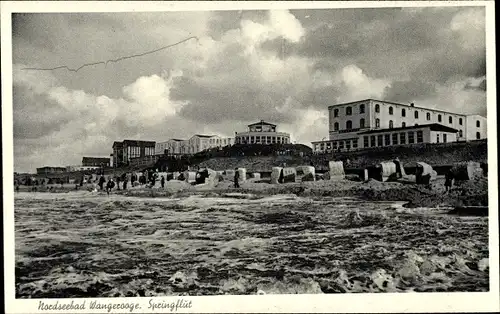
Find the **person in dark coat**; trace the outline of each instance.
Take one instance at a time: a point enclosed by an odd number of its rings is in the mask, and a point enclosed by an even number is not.
[[[125,173],[123,180],[123,190],[126,190],[127,189],[128,179],[127,175]]]
[[[98,184],[100,188],[100,190],[103,190],[104,188],[105,180],[104,176],[101,176],[99,180],[99,183]]]
[[[112,189],[113,187],[114,189],[115,183],[111,177],[110,176],[108,183],[107,181],[106,190],[107,194],[109,195]]]
[[[239,188],[240,187],[239,184],[239,179],[240,175],[238,169],[239,168],[235,168],[234,181],[234,186],[235,188]]]
[[[453,175],[451,171],[452,170],[448,171],[447,171],[445,175],[445,184],[444,182],[445,188],[445,193],[451,191],[451,189],[453,182]]]
[[[117,176],[116,178],[116,182],[117,190],[120,190],[120,183],[121,179],[120,181],[120,176]]]
[[[161,184],[162,190],[164,188],[165,184],[165,177],[163,176],[161,176]]]

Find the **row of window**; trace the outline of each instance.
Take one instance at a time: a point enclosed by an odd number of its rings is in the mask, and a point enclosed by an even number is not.
[[[246,136],[244,137],[237,137],[236,139],[236,143],[243,144],[248,144],[246,143],[253,144],[273,144],[278,143],[278,144],[282,143],[287,144],[289,143],[289,139],[285,137],[267,136]]]
[[[335,150],[352,149],[350,148],[357,149],[358,147],[358,140],[356,139],[349,139],[345,140],[341,140],[324,143],[318,144],[316,144],[316,151],[319,145],[319,150],[324,151],[324,150],[328,151]]]
[[[399,145],[403,145],[407,144],[407,138],[408,140],[408,144],[412,144],[416,142],[417,143],[423,143],[423,131],[417,131],[415,136],[415,132],[405,132],[389,134],[381,135],[363,136],[363,148],[381,146]]]
[[[345,108],[346,114],[347,116],[352,115],[352,107],[349,106]],[[359,107],[359,112],[360,114],[365,113],[365,106],[366,105],[362,104]],[[406,117],[406,109],[402,107],[401,111],[401,115],[402,117]],[[393,115],[394,114],[394,110],[392,106],[388,108],[389,114],[389,115]],[[339,109],[334,109],[334,117],[338,117],[339,115]],[[414,117],[415,119],[419,119],[419,111],[414,111]],[[380,105],[377,104],[375,107],[375,112],[378,113],[380,112]],[[427,112],[429,113],[426,113],[426,118],[429,122],[431,119],[431,113]],[[442,122],[442,115],[438,113],[438,122]],[[448,119],[449,124],[453,124],[453,118],[450,116]],[[459,118],[459,125],[463,125],[463,118]],[[480,128],[480,121],[476,121],[476,126]]]
[[[349,120],[346,123],[346,130],[354,130],[352,127],[352,122],[353,121]],[[361,118],[363,119],[360,119],[360,125],[359,129],[365,128],[365,119]],[[376,118],[378,119],[375,119],[375,127],[378,128],[380,127],[380,119]],[[334,126],[334,131],[339,131],[339,123],[335,121]],[[394,124],[393,120],[389,120],[389,127],[390,129],[394,128]],[[463,131],[459,129],[459,137],[463,137]],[[406,123],[402,121],[401,127],[406,127]],[[419,124],[415,124],[416,127]],[[354,129],[357,130],[359,130],[358,129]]]
[[[352,115],[352,107],[349,106],[345,108],[345,115]],[[361,114],[365,113],[365,105],[363,104],[362,103],[359,107],[359,113]],[[339,109],[337,108],[335,109],[334,110],[334,117],[338,117],[339,113]]]

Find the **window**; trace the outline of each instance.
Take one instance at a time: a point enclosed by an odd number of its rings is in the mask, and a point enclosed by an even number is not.
[[[406,145],[406,133],[400,133],[400,144],[404,145],[405,143]]]
[[[437,141],[435,142],[440,143],[440,135],[438,134],[436,135]]]
[[[389,128],[391,128],[392,130],[393,126],[393,122],[391,119],[389,122]]]
[[[339,111],[339,109],[334,109],[334,117],[338,117]]]
[[[352,145],[353,148],[357,148],[358,146],[358,139],[354,139]]]
[[[383,137],[382,135],[378,135],[377,138],[377,146],[383,146]]]
[[[393,115],[393,107],[389,107],[389,115]]]
[[[392,144],[394,145],[398,145],[398,135],[397,133],[393,133],[392,136]]]
[[[365,148],[369,146],[369,140],[368,136],[364,136],[363,139],[363,147],[365,147]]]
[[[414,138],[414,132],[408,132],[408,142],[409,144],[413,144],[415,139]]]
[[[334,131],[338,131],[339,129],[339,124],[340,123],[336,122],[334,124]]]
[[[390,134],[385,134],[384,137],[385,142],[385,146],[389,146],[391,145],[390,142]]]
[[[375,136],[370,136],[370,146],[372,147],[376,146],[375,140]]]
[[[438,116],[438,122],[442,122],[442,116],[440,113]]]
[[[451,115],[449,118],[449,124],[452,124],[453,122]]]
[[[480,132],[476,132],[476,139],[479,139],[477,140],[481,139],[481,137]]]
[[[443,134],[443,143],[447,143],[447,134]]]
[[[478,119],[476,122],[476,127],[480,128],[478,127],[480,127],[480,122]]]
[[[365,105],[363,104],[361,104],[359,108],[359,113],[361,114],[365,113]]]
[[[423,131],[417,131],[417,143],[422,143],[423,141]]]
[[[380,127],[380,119],[377,118],[375,121],[375,127],[378,128]]]
[[[349,150],[350,150],[351,146],[351,140],[347,140],[346,143],[346,149]]]
[[[426,114],[426,119],[429,120],[431,120],[431,114],[429,113]]]
[[[417,111],[415,111],[414,114],[415,119],[418,119],[419,117],[419,112]]]
[[[348,107],[350,106],[346,107],[346,115],[352,115],[352,107]]]
[[[401,114],[402,117],[406,117],[406,110],[404,109],[402,109]]]
[[[459,130],[459,137],[463,137],[463,130]]]
[[[463,125],[463,119],[461,118],[459,118],[459,125]]]
[[[352,128],[352,121],[350,120],[349,119],[346,123],[346,128],[347,130],[351,130]]]
[[[361,118],[363,119],[360,119],[360,128],[364,128],[365,126],[365,119]]]
[[[378,113],[380,112],[380,105],[378,104],[376,104],[375,108],[375,112]]]
[[[402,127],[406,127],[406,123],[404,122],[402,122]]]
[[[340,141],[339,144],[339,149],[344,149],[344,141]]]

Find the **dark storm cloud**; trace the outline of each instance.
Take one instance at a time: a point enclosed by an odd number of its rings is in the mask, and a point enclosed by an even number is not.
[[[62,126],[71,121],[71,114],[59,106],[56,102],[49,99],[45,95],[33,94],[29,87],[23,86],[13,85],[13,113],[14,117],[13,122],[14,134],[14,138],[25,139],[37,139],[53,133],[60,130]]]
[[[437,95],[436,86],[428,82],[424,81],[410,80],[412,81],[397,81],[392,83],[391,86],[385,89],[383,98],[389,101],[392,101],[406,103],[412,102],[419,99],[424,99],[429,97],[433,97]]]
[[[181,99],[189,101],[189,104],[183,107],[180,113],[183,117],[208,124],[217,123],[229,120],[247,121],[250,120],[268,118],[276,122],[282,122],[286,121],[291,117],[286,113],[282,114],[277,111],[275,107],[283,105],[284,98],[282,94],[271,90],[263,91],[256,86],[246,85],[242,82],[232,84],[228,82],[219,88],[211,84],[202,83],[186,78],[182,78],[171,91],[171,96],[173,100]]]
[[[316,23],[308,22],[312,25],[303,42],[297,44],[296,50],[298,54],[314,58],[325,59],[332,58],[344,63],[354,63],[361,67],[367,75],[375,77],[394,77],[415,76],[420,79],[424,77],[437,82],[444,82],[451,76],[477,77],[483,75],[485,69],[484,54],[484,39],[480,39],[483,45],[468,50],[458,39],[459,34],[450,30],[450,24],[460,8],[449,8],[425,8],[412,12],[406,9],[335,10],[316,13],[323,16]],[[309,19],[302,19],[302,21],[313,19],[315,15],[311,13]]]

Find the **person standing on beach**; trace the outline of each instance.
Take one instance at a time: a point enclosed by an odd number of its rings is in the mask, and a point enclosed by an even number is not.
[[[112,189],[115,185],[115,183],[114,183],[112,178],[110,177],[108,182],[106,186],[106,191],[108,195],[109,195]]]
[[[234,181],[234,186],[235,188],[239,188],[240,187],[239,184],[239,179],[240,175],[238,169],[239,168],[235,168]]]
[[[452,170],[450,170],[446,172],[445,177],[445,193],[446,193],[452,190],[451,189],[453,182],[453,175],[451,171]]]
[[[104,186],[105,180],[104,176],[101,176],[99,180],[99,183],[98,184],[100,188],[100,190],[103,190]]]
[[[124,174],[123,179],[123,190],[126,190],[128,181],[128,178],[127,174]]]

